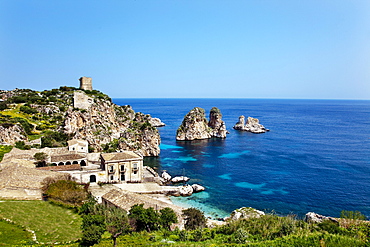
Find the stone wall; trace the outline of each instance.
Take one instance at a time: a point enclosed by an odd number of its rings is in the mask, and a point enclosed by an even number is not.
[[[93,90],[92,85],[92,78],[90,77],[82,77],[78,80],[80,80],[80,89],[85,90]]]
[[[82,109],[87,110],[93,104],[94,100],[83,92],[81,91],[75,91],[74,94],[73,102],[74,104],[74,108]]]

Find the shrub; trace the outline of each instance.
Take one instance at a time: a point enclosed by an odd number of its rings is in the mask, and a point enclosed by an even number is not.
[[[34,154],[34,159],[38,161],[36,162],[38,162],[37,167],[42,167],[46,166],[46,160],[48,157],[49,156],[45,153],[43,152],[39,152]]]
[[[182,211],[183,212],[183,216],[185,219],[185,229],[190,230],[194,230],[198,228],[202,228],[205,227],[206,223],[206,219],[203,212],[195,208],[189,208]]]
[[[62,202],[73,205],[82,205],[83,201],[87,199],[87,193],[82,186],[78,184],[74,181],[68,180],[59,180],[54,182],[51,180],[45,182],[48,183],[45,193],[48,196],[53,199],[62,201]]]
[[[8,106],[6,102],[5,101],[1,101],[0,104],[0,111],[2,111],[8,108]]]
[[[362,212],[356,211],[349,211],[343,210],[342,212],[341,210],[340,218],[348,219],[361,220],[366,220],[366,216],[361,213]]]
[[[167,207],[160,210],[160,224],[166,229],[170,230],[170,228],[171,224],[176,223],[178,222],[176,213],[170,208]]]
[[[34,114],[39,112],[35,109],[25,105],[24,105],[20,107],[20,111],[25,113],[28,114]]]
[[[24,141],[19,141],[15,143],[15,147],[18,148],[22,150],[29,150],[32,148],[28,145],[26,145]]]
[[[81,225],[82,230],[82,234],[81,245],[84,246],[92,246],[100,242],[102,234],[104,233],[106,228],[104,216],[100,215],[92,215],[88,214],[90,215],[84,215],[83,218],[82,227]]]

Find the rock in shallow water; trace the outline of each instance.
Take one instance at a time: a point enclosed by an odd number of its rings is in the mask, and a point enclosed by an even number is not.
[[[179,177],[175,177],[171,179],[172,183],[175,183],[186,182],[190,180],[191,179],[185,176],[177,176]]]
[[[192,186],[188,185],[184,186],[181,186],[179,189],[179,194],[182,196],[188,196],[192,195],[193,191],[193,190]]]
[[[205,187],[202,186],[197,184],[193,184],[192,186],[193,190],[193,192],[200,192],[205,190]]]

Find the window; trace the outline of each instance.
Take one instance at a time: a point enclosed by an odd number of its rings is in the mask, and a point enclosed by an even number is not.
[[[113,166],[109,166],[108,171],[110,172],[114,172],[114,167]]]
[[[137,174],[137,171],[132,172],[135,174]]]
[[[110,177],[111,182],[112,181],[114,180],[114,176],[112,174]]]
[[[121,181],[125,181],[125,177],[124,173],[121,173]]]
[[[124,171],[125,169],[125,165],[121,165],[120,168],[121,171]]]
[[[133,170],[137,170],[138,168],[137,163],[133,163]]]

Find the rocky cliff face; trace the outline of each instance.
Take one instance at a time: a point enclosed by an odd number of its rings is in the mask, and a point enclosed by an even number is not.
[[[222,117],[221,111],[216,107],[213,107],[210,112],[209,119],[210,119],[208,125],[208,126],[212,128],[211,136],[221,138],[226,138],[226,136],[228,133],[227,129],[226,131],[226,126],[224,121],[221,119]]]
[[[16,124],[14,125],[9,125],[1,126],[0,124],[0,143],[7,143],[13,145],[17,142],[20,141],[26,141],[28,140],[27,135],[20,124]]]
[[[264,133],[268,131],[270,131],[263,126],[264,125],[259,124],[259,120],[256,118],[248,117],[247,122],[246,124],[245,122],[245,118],[243,115],[239,117],[239,121],[233,126],[234,129],[239,130],[246,131],[254,133]]]
[[[59,89],[55,89],[48,91],[38,92],[27,89],[18,89],[11,91],[0,91],[0,98],[4,99],[2,107],[5,103],[5,110],[0,113],[0,142],[12,144],[18,141],[28,141],[28,136],[37,135],[43,135],[43,146],[56,147],[66,145],[66,140],[74,138],[86,139],[89,143],[89,148],[95,151],[101,151],[112,152],[122,150],[139,151],[145,156],[158,156],[160,151],[159,147],[160,141],[159,131],[150,123],[151,116],[140,113],[135,113],[130,106],[120,106],[113,104],[108,96],[98,91],[85,91],[70,87],[62,87]],[[14,113],[22,117],[11,117]],[[11,114],[7,115],[8,110]]]
[[[211,134],[212,130],[208,125],[208,122],[205,116],[205,112],[203,108],[196,107],[190,111],[185,117],[177,131],[176,138],[176,140],[189,140],[206,139],[211,138]]]
[[[213,107],[210,113],[210,120],[209,124],[206,118],[204,109],[196,107],[185,116],[183,121],[177,131],[176,140],[187,140],[208,139],[212,137],[225,138],[227,133],[225,122],[221,120],[222,115],[219,109],[215,107]]]
[[[96,151],[103,151],[104,144],[111,151],[124,150],[139,151],[145,156],[158,156],[160,151],[159,147],[160,141],[159,131],[150,124],[150,116],[139,113],[135,113],[130,106],[118,106],[104,99],[94,98],[94,102],[87,108],[82,110],[76,110],[76,108],[69,108],[64,119],[63,130],[66,134],[75,138],[87,140],[92,148]]]

